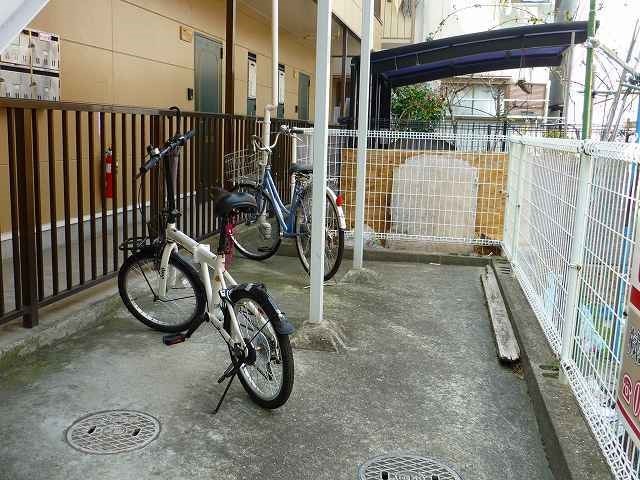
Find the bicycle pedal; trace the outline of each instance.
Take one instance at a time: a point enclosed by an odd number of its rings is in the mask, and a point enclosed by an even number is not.
[[[185,341],[187,337],[183,334],[182,333],[178,333],[178,334],[167,335],[163,336],[163,343],[168,346],[171,346]]]

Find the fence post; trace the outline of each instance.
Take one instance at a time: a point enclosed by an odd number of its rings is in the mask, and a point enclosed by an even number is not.
[[[509,200],[515,202],[513,209],[513,231],[510,249],[511,257],[511,264],[515,267],[517,263],[518,245],[518,241],[520,225],[521,197],[522,189],[522,184],[524,176],[524,167],[523,156],[524,144],[518,142],[510,147],[510,155],[511,157],[509,162],[510,168],[516,160],[517,161],[518,175],[516,181],[513,201],[510,197]],[[511,192],[509,192],[509,196],[511,197]],[[517,155],[513,154],[517,151]]]
[[[23,324],[24,328],[32,328],[38,324],[37,268],[37,253],[35,231],[35,198],[34,175],[35,162],[33,148],[32,111],[18,108],[14,110],[17,177],[19,215],[19,231],[20,273],[22,286]]]
[[[567,298],[561,335],[561,363],[571,359],[574,335],[579,306],[581,270],[583,266],[585,241],[587,229],[587,217],[591,191],[590,184],[593,173],[593,157],[585,153],[584,142],[580,148],[580,161],[578,181],[578,188],[574,220],[573,239],[571,246],[567,288]],[[563,383],[569,383],[565,373],[561,368],[560,378]]]

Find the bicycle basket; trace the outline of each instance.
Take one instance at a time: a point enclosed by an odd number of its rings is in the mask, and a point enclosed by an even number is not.
[[[225,184],[235,185],[246,182],[258,182],[260,173],[259,162],[262,153],[247,149],[225,155],[224,160],[224,178]]]

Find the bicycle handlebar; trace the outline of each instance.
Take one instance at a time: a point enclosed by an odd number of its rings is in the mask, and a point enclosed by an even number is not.
[[[141,166],[140,170],[136,178],[139,178],[151,169],[157,165],[162,158],[177,148],[184,146],[188,140],[192,138],[195,134],[195,130],[191,130],[183,134],[179,134],[175,135],[165,142],[161,151],[158,147],[148,147],[149,160]]]
[[[296,134],[304,134],[304,130],[294,127],[290,127],[287,125],[281,125],[280,129],[277,134],[273,144],[267,146],[259,136],[255,135],[251,136],[252,143],[255,149],[263,152],[267,151],[270,153],[277,144],[280,136],[282,134],[301,140]]]

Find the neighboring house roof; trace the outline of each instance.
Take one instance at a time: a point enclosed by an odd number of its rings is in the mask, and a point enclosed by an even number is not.
[[[371,53],[371,70],[373,94],[371,96],[372,116],[379,117],[390,108],[390,94],[391,88],[461,75],[518,68],[543,67],[557,66],[561,64],[563,54],[571,45],[585,43],[587,36],[587,22],[571,22],[534,25],[501,29],[451,37],[379,51]],[[355,56],[352,62],[352,79],[358,77],[360,58]]]

